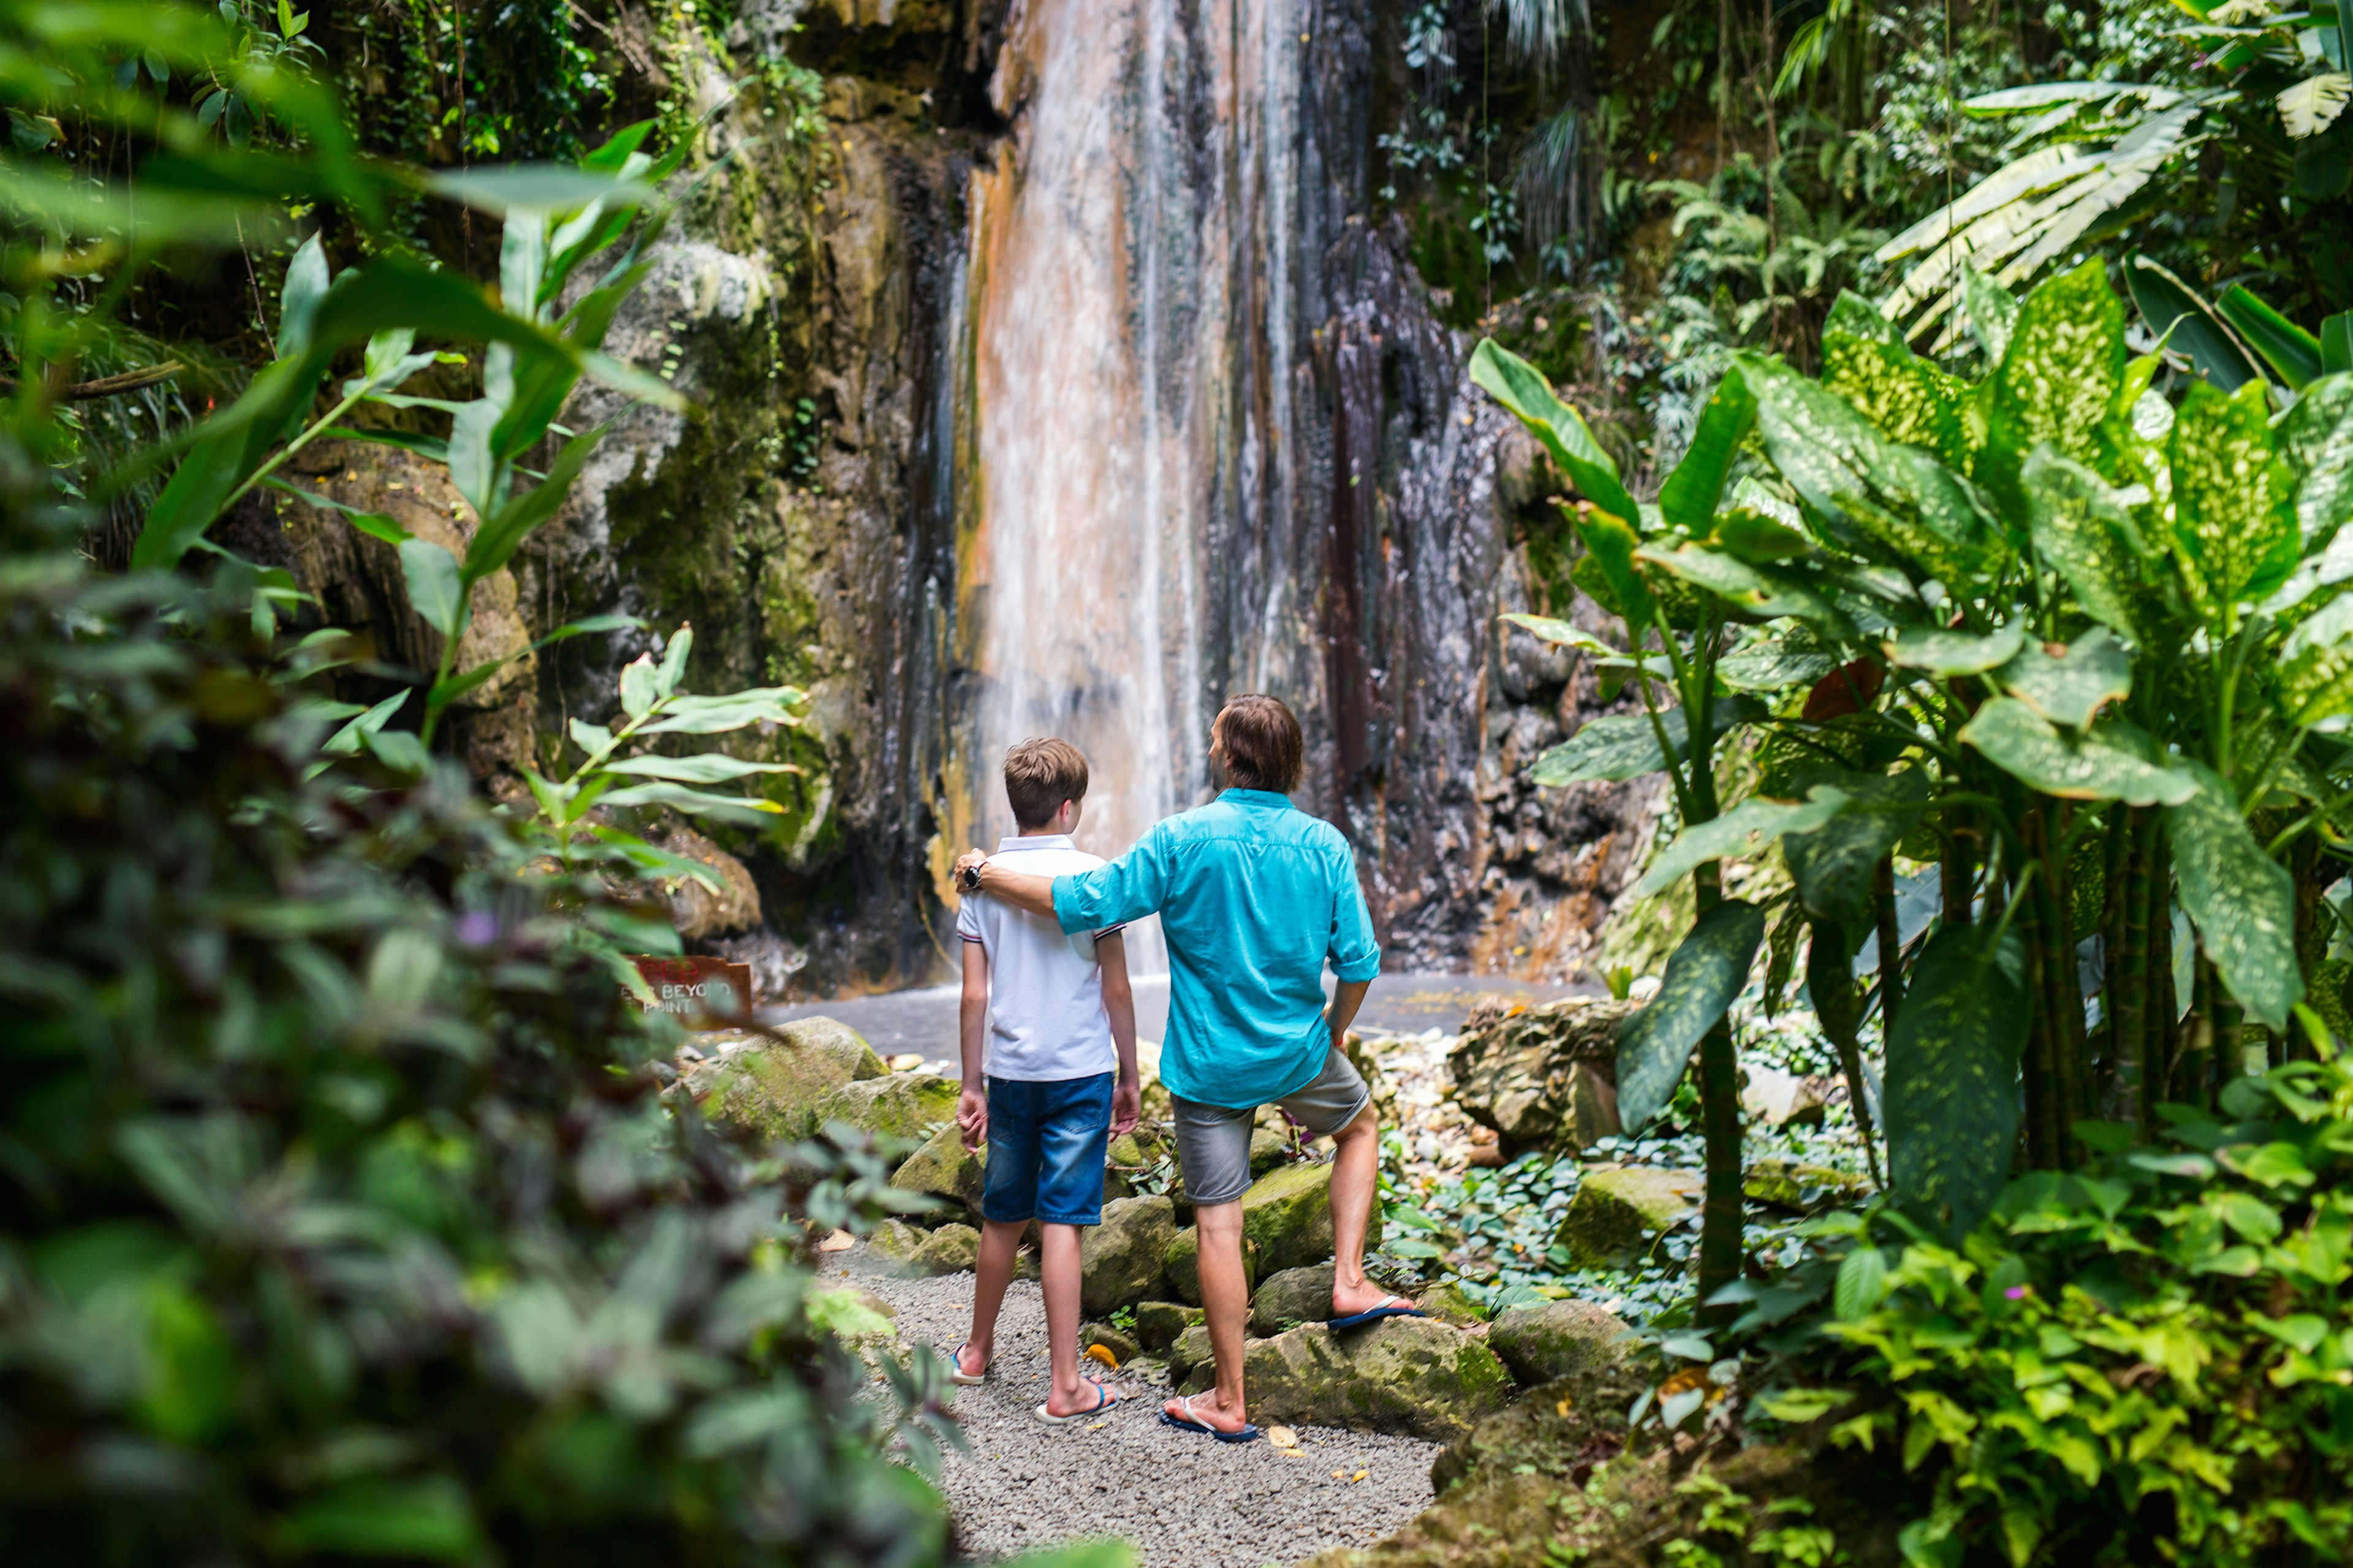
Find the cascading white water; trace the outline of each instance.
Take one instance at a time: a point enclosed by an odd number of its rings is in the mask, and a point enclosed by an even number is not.
[[[963,566],[982,680],[963,775],[969,832],[986,846],[1011,828],[997,774],[1005,748],[1029,735],[1060,734],[1083,749],[1094,771],[1082,846],[1114,857],[1162,816],[1198,803],[1208,786],[1203,577],[1252,578],[1204,560],[1206,549],[1261,549],[1262,496],[1287,510],[1293,291],[1291,257],[1299,0],[1213,0],[1178,17],[1174,0],[1025,0],[1011,16],[991,95],[1013,126],[994,165],[975,174],[969,211],[975,507]],[[1241,631],[1255,651],[1229,664],[1262,683],[1282,678],[1289,575],[1281,550],[1263,564],[1263,621]],[[1131,965],[1141,974],[1166,969],[1156,922],[1131,936]]]

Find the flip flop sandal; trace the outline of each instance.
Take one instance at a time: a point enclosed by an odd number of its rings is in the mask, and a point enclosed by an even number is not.
[[[1087,1380],[1098,1395],[1097,1403],[1089,1409],[1059,1415],[1052,1413],[1048,1404],[1041,1404],[1034,1409],[1035,1418],[1048,1425],[1061,1426],[1089,1418],[1121,1402],[1121,1396],[1114,1394],[1102,1382]]]
[[[1180,1419],[1168,1414],[1164,1408],[1159,1415],[1162,1423],[1181,1429],[1209,1436],[1220,1443],[1241,1444],[1255,1440],[1262,1435],[1261,1428],[1250,1423],[1235,1432],[1227,1432],[1195,1419]],[[1195,1395],[1182,1397],[1179,1405],[1191,1417],[1191,1402]]]
[[[978,1386],[986,1381],[989,1369],[986,1363],[978,1374],[967,1373],[963,1370],[962,1354],[969,1346],[969,1341],[960,1344],[950,1359],[949,1378],[953,1384],[963,1386]]]
[[[1382,1319],[1399,1317],[1426,1317],[1427,1313],[1399,1297],[1388,1294],[1373,1309],[1327,1320],[1326,1328],[1332,1331],[1340,1331],[1366,1325]]]

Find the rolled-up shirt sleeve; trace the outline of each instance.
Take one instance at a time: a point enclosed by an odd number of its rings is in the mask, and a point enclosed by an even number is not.
[[[1121,926],[1160,910],[1166,893],[1168,855],[1166,835],[1158,825],[1117,859],[1089,872],[1057,876],[1052,882],[1052,899],[1057,920],[1064,933],[1074,934]]]
[[[1328,955],[1335,976],[1341,982],[1370,981],[1380,973],[1380,953],[1360,884],[1356,877],[1352,855],[1342,855],[1335,863],[1335,889]]]

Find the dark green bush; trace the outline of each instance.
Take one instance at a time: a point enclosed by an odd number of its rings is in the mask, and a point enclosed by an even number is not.
[[[0,437],[0,1558],[13,1564],[396,1558],[480,1562],[925,1563],[944,1550],[938,1499],[885,1445],[910,1410],[920,1446],[937,1419],[920,1375],[891,1367],[898,1412],[856,1397],[871,1374],[815,1321],[841,1316],[798,1260],[807,1212],[828,1225],[877,1205],[878,1162],[816,1149],[778,1174],[661,1098],[654,1037],[623,999],[608,954],[639,918],[594,882],[554,876],[522,825],[490,814],[447,765],[415,775],[320,752],[329,724],[301,678],[333,644],[289,652],[255,634],[251,579],[228,562],[206,584],[167,572],[100,578],[59,544],[79,523],[20,447]]]

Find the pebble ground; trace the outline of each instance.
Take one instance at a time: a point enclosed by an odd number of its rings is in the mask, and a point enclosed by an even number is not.
[[[1430,1469],[1439,1446],[1405,1437],[1296,1426],[1300,1448],[1287,1453],[1266,1441],[1228,1446],[1162,1425],[1157,1413],[1167,1390],[1131,1374],[1117,1381],[1128,1396],[1096,1422],[1049,1427],[1031,1414],[1049,1391],[1048,1358],[1042,1298],[1034,1282],[1016,1279],[1006,1300],[990,1381],[955,1391],[955,1405],[971,1450],[947,1456],[943,1479],[961,1544],[976,1559],[1002,1558],[1084,1537],[1115,1534],[1136,1543],[1145,1568],[1252,1568],[1294,1563],[1335,1546],[1370,1544],[1400,1528],[1430,1502]],[[934,1345],[944,1358],[964,1340],[969,1326],[971,1275],[901,1279],[876,1273],[861,1249],[843,1257],[861,1285],[893,1305],[902,1341]]]

